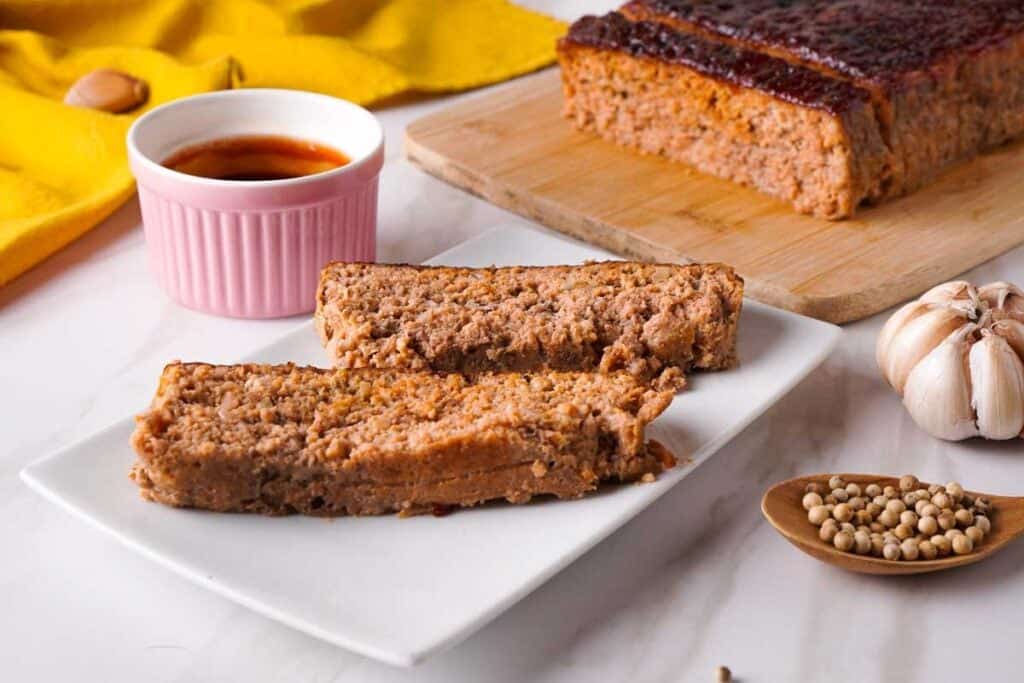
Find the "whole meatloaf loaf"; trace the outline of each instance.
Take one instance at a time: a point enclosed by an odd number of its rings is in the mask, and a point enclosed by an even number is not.
[[[337,367],[390,367],[464,373],[501,370],[525,372],[546,369],[612,372],[622,370],[663,387],[682,387],[686,369],[723,369],[735,365],[737,328],[742,305],[743,281],[727,266],[718,264],[688,265],[606,262],[572,266],[484,268],[479,269],[333,262],[322,271],[315,322],[330,357]]]
[[[579,129],[597,133],[613,142],[685,163],[707,173],[746,185],[791,204],[799,211],[833,219],[849,216],[862,201],[880,196],[882,177],[890,157],[867,89],[785,60],[675,29],[655,21],[632,22],[616,11],[602,17],[587,16],[574,23],[557,47],[565,98],[565,114]]]
[[[633,20],[658,22],[675,29],[784,59],[869,90],[882,136],[891,153],[877,198],[899,196],[921,187],[950,165],[1024,134],[1024,0],[697,0],[631,0],[621,10]]]
[[[650,478],[676,462],[663,448],[644,440],[645,427],[672,401],[672,392],[657,392],[639,384],[629,374],[559,373],[477,375],[472,377],[386,370],[327,370],[292,366],[176,364],[166,366],[150,410],[138,418],[132,442],[139,457],[131,474],[145,498],[175,506],[279,515],[293,513],[326,516],[437,511],[501,498],[518,504],[542,493],[572,499],[596,488],[600,481]]]

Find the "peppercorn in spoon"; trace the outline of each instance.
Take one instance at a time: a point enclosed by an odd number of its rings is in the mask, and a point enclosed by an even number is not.
[[[868,474],[841,474],[837,475],[813,475],[787,480],[772,486],[762,498],[762,512],[775,529],[797,547],[815,558],[846,570],[869,574],[900,575],[933,572],[974,563],[987,558],[1024,532],[1024,498],[988,495],[964,491],[955,484],[944,487],[921,484],[910,475],[901,478]],[[865,547],[865,524],[869,519],[876,525],[867,538],[868,543],[878,542],[880,524],[886,537],[906,552],[899,553],[887,543],[885,557],[874,556]],[[948,552],[948,556],[924,559],[938,551]],[[933,500],[944,505],[935,514]],[[843,483],[839,490],[830,484]],[[918,541],[925,535],[931,540]],[[942,526],[933,530],[933,523]]]

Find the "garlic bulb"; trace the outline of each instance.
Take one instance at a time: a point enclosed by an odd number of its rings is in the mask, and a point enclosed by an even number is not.
[[[1013,284],[998,282],[976,288],[965,281],[954,281],[937,286],[895,312],[880,331],[876,348],[876,360],[885,378],[902,397],[908,412],[921,428],[942,439],[959,440],[977,436],[993,439],[1008,439],[1024,435],[1024,292]]]

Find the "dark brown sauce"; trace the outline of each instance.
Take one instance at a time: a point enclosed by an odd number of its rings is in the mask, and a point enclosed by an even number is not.
[[[350,160],[346,155],[326,145],[282,136],[260,135],[246,135],[219,139],[193,145],[180,149],[164,160],[162,165],[173,170],[195,176],[224,180],[245,181],[261,181],[294,178],[328,171],[348,164]]]

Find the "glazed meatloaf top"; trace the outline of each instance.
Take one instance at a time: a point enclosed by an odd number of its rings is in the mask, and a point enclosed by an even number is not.
[[[671,18],[752,47],[778,48],[806,62],[813,63],[853,78],[888,86],[896,84],[908,73],[939,66],[948,57],[974,53],[1024,31],[1024,0],[633,0],[625,6],[626,13],[643,18],[655,15]]]
[[[699,35],[675,31],[659,23],[646,21],[632,22],[620,13],[613,12],[603,16],[585,16],[572,25],[562,43],[562,47],[573,44],[625,52],[635,57],[648,58],[681,65],[718,80],[761,91],[785,101],[839,115],[854,106],[870,101],[870,93],[851,83],[832,78],[805,67],[771,56],[703,38]]]
[[[285,365],[249,365],[217,366],[200,363],[167,365],[149,412],[138,418],[132,445],[146,458],[180,457],[190,461],[208,456],[239,460],[255,456],[278,459],[301,458],[305,463],[351,468],[368,459],[380,463],[394,457],[393,478],[406,481],[410,469],[438,467],[431,455],[461,439],[485,442],[509,430],[525,429],[523,437],[537,439],[543,432],[546,444],[571,443],[588,435],[613,435],[619,455],[630,456],[644,452],[643,428],[672,401],[672,392],[655,392],[624,373],[481,374],[474,377],[377,369],[331,370]]]

